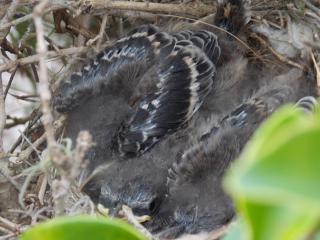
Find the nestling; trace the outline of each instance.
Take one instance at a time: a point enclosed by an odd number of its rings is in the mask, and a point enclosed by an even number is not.
[[[151,150],[132,158],[132,153],[136,146],[131,144],[126,145],[123,149],[127,149],[125,161],[113,161],[108,168],[96,176],[87,186],[87,191],[92,196],[96,193],[97,201],[111,209],[111,214],[116,214],[123,204],[130,206],[133,210],[135,214],[142,215],[146,214],[151,215],[155,213],[160,205],[166,193],[166,181],[167,169],[173,162],[185,149],[185,145],[191,145],[195,139],[194,135],[201,135],[197,128],[213,114],[217,116],[223,112],[231,109],[238,104],[254,90],[259,81],[254,77],[257,71],[249,71],[256,66],[248,66],[248,60],[244,58],[245,51],[242,51],[236,42],[221,34],[221,38],[217,41],[216,37],[206,38],[206,44],[203,44],[200,38],[204,39],[204,34],[209,32],[201,30],[197,31],[185,30],[171,35],[184,43],[189,43],[184,39],[190,39],[193,45],[196,45],[205,51],[212,65],[217,66],[217,73],[213,83],[213,90],[208,92],[205,98],[201,101],[202,105],[195,111],[193,116],[182,124],[183,128],[177,128],[156,144],[152,144],[153,148]],[[182,88],[180,87],[180,91],[170,91],[171,98],[179,101],[183,101],[189,97],[185,94],[181,95]],[[172,112],[166,110],[167,115],[162,113],[161,118],[164,121],[169,121],[172,126],[174,118],[180,119],[180,116],[176,115]],[[131,129],[140,127],[142,122],[138,122],[135,127],[131,126]],[[220,48],[218,43],[224,46],[220,55]],[[230,53],[230,47],[234,47],[232,53]],[[175,81],[181,81],[178,75]],[[218,61],[219,54],[223,60]],[[182,108],[177,106],[174,111]],[[165,100],[162,105],[168,105]],[[213,55],[209,52],[218,53]],[[231,97],[226,99],[226,95]],[[118,136],[121,140],[122,135]],[[211,46],[210,48],[202,46]]]
[[[150,230],[156,233],[162,238],[173,238],[186,233],[192,234],[202,232],[209,232],[225,224],[231,220],[235,214],[231,200],[224,192],[221,185],[222,176],[224,172],[235,158],[238,157],[241,151],[259,125],[280,106],[286,103],[297,101],[304,93],[309,91],[307,86],[309,81],[303,73],[296,69],[294,69],[269,81],[268,85],[262,87],[249,99],[242,104],[216,124],[212,125],[210,130],[203,137],[199,139],[198,143],[186,149],[184,153],[176,161],[168,171],[168,195],[159,209],[157,214],[153,218],[147,225]],[[297,105],[307,111],[312,111],[316,102],[314,97],[309,96],[299,100]],[[308,93],[313,94],[313,90]]]

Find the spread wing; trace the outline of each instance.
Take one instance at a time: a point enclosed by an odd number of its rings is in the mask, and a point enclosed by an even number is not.
[[[162,57],[170,53],[173,49],[175,45],[176,39],[169,35],[163,32],[159,32],[156,27],[150,25],[146,25],[136,29],[128,36],[117,41],[111,46],[107,48],[96,56],[88,65],[84,66],[80,72],[72,74],[70,80],[61,84],[55,95],[53,104],[56,110],[60,112],[68,112],[85,101],[99,91],[102,85],[106,85],[115,74],[120,71],[127,68],[133,64],[138,64],[144,68],[139,71],[143,72],[153,65],[157,57]]]
[[[175,131],[185,124],[193,115],[197,111],[204,99],[211,90],[215,71],[215,67],[202,50],[195,46],[189,40],[184,40],[177,43],[174,49],[170,55],[164,59],[160,60],[157,74],[158,80],[157,91],[149,95],[141,102],[136,112],[129,122],[123,127],[119,133],[118,140],[119,149],[120,153],[126,156],[135,156],[141,154],[150,148],[164,136]]]
[[[200,48],[214,64],[216,64],[220,57],[221,50],[218,43],[218,39],[216,35],[213,33],[205,30],[201,30],[197,31],[185,30],[187,31],[183,31],[173,34],[173,38],[174,37],[179,41],[187,40],[191,41],[194,45]]]

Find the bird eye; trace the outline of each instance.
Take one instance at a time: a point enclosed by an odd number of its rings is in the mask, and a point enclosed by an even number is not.
[[[148,209],[149,207],[149,211],[151,214],[155,214],[158,210],[160,206],[161,202],[161,199],[157,197],[153,199],[150,203]]]

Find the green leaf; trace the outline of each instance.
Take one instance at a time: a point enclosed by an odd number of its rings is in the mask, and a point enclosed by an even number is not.
[[[75,217],[66,217],[56,218],[47,222],[39,224],[25,232],[20,239],[23,240],[75,240],[73,239],[82,240],[89,240],[87,239],[97,240],[145,240],[146,238],[131,226],[120,220],[100,218],[97,218],[89,216],[77,216]]]
[[[301,110],[294,108],[291,106],[287,106],[274,113],[267,121],[267,122],[260,127],[259,131],[256,132],[251,140],[250,147],[245,148],[242,155],[245,160],[238,160],[240,161],[244,161],[244,164],[248,163],[249,164],[253,161],[257,161],[257,156],[262,156],[265,154],[267,154],[288,138],[289,138],[291,134],[297,134],[297,130],[299,130],[301,125],[307,125],[308,120],[301,114]],[[292,129],[296,129],[293,132]],[[243,165],[242,162],[239,164]],[[272,139],[272,142],[269,140]]]
[[[284,240],[302,239],[307,236],[310,232],[315,226],[317,222],[319,215],[315,212],[310,209],[295,208],[295,205],[288,203],[288,205],[274,204],[266,204],[258,202],[247,200],[241,206],[242,210],[246,215],[247,224],[251,230],[249,234],[250,234],[251,238],[246,238],[249,239],[269,240],[271,239],[278,240],[286,239]]]
[[[310,233],[320,218],[320,193],[319,189],[320,177],[320,116],[319,112],[312,116],[301,114],[301,110],[290,107],[285,107],[272,116],[263,125],[252,138],[240,157],[226,175],[224,183],[227,190],[233,197],[237,207],[247,226],[248,239],[284,239],[288,240],[295,239],[300,239]]]
[[[245,194],[262,202],[267,201],[267,202],[274,201],[284,203],[294,201],[300,207],[304,207],[301,203],[308,204],[308,208],[315,207],[320,212],[320,192],[319,188],[320,178],[320,127],[306,129],[301,133],[288,139],[276,149],[264,157],[256,157],[260,160],[255,162],[248,169],[244,170],[237,180],[240,186]]]

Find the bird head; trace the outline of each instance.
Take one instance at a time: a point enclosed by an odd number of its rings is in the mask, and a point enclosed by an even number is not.
[[[99,180],[100,192],[99,201],[104,207],[109,209],[111,215],[118,216],[122,205],[126,205],[130,207],[135,215],[139,216],[148,215],[150,216],[156,213],[165,196],[166,188],[165,183],[167,170],[158,165],[151,159],[134,158],[124,160],[114,161],[106,171],[104,171]]]
[[[170,239],[175,238],[183,234],[194,234],[202,232],[209,232],[227,223],[234,215],[234,210],[231,199],[224,193],[221,187],[221,181],[216,177],[208,173],[206,176],[201,176],[195,181],[185,181],[175,186],[171,187],[167,197],[163,202],[159,211],[152,219],[151,221],[146,223],[146,227],[152,232],[156,234],[161,238]]]

